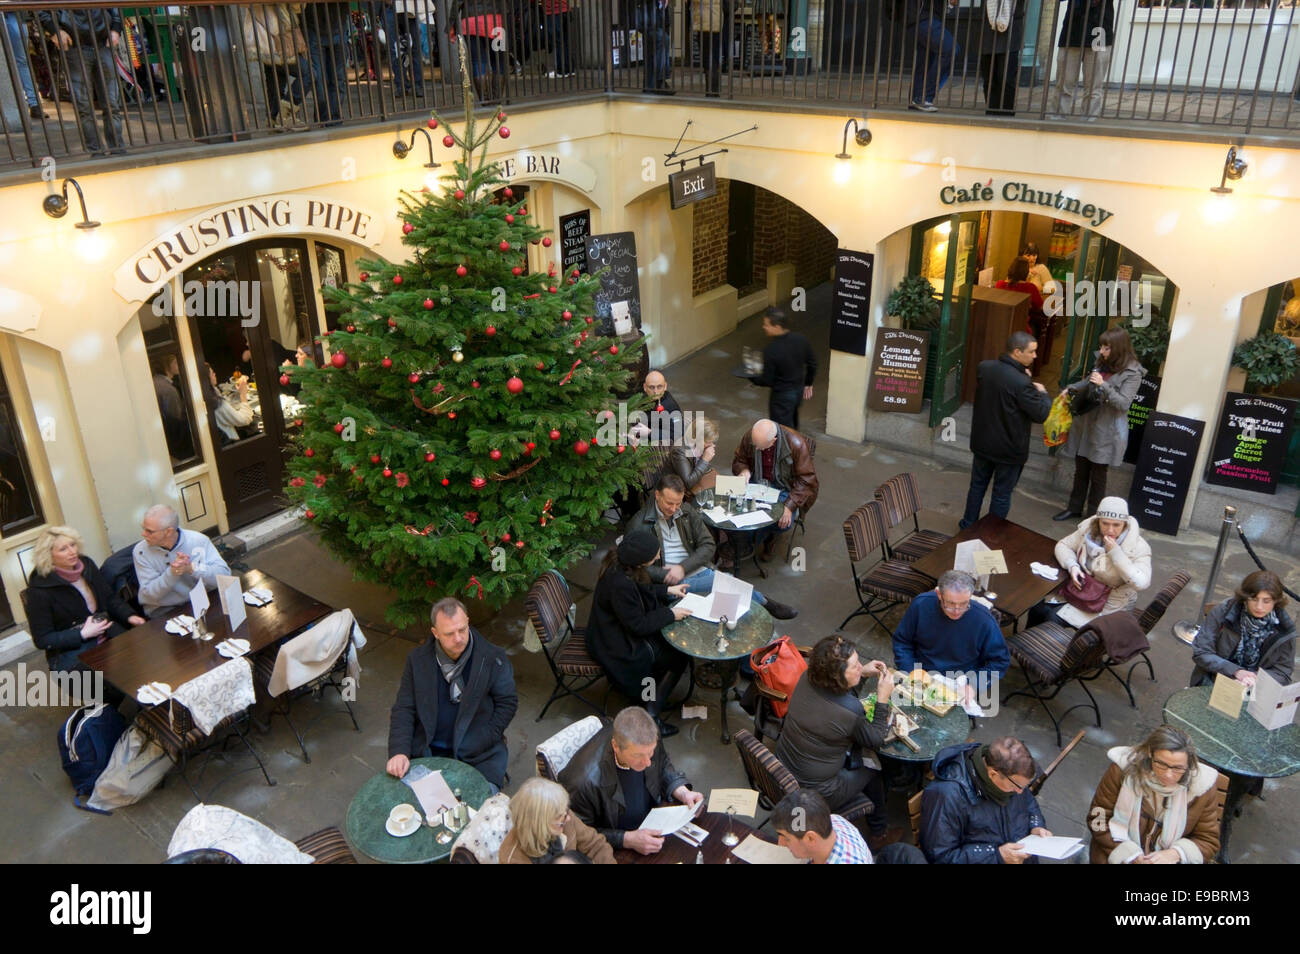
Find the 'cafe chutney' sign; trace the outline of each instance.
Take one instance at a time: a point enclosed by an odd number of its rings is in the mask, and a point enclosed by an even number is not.
[[[1035,189],[1028,183],[1009,181],[998,186],[991,177],[986,183],[975,182],[970,187],[947,185],[940,190],[940,201],[945,205],[981,204],[992,203],[997,195],[1004,201],[1026,204],[1076,216],[1087,220],[1091,226],[1097,227],[1113,216],[1113,212],[1090,203],[1085,203],[1058,190],[1054,192]]]

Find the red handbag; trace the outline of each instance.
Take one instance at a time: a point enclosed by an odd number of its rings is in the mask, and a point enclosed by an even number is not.
[[[788,712],[788,700],[802,674],[808,669],[807,664],[789,636],[782,636],[774,642],[753,652],[749,658],[757,681],[764,687],[784,694],[788,699],[784,702],[772,700],[771,704],[774,715],[782,719]]]
[[[1062,592],[1063,597],[1072,605],[1085,612],[1098,613],[1103,609],[1109,597],[1110,588],[1084,570],[1082,585],[1077,585],[1072,581],[1065,586]]]

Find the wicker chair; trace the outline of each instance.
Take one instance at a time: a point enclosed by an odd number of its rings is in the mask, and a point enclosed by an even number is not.
[[[881,505],[887,529],[891,530],[909,517],[913,520],[914,528],[895,543],[886,542],[889,557],[910,563],[924,557],[949,539],[948,535],[920,528],[917,514],[922,508],[917,482],[913,473],[901,473],[890,478],[876,489],[875,498]]]
[[[759,793],[759,806],[769,812],[787,795],[799,790],[800,784],[793,775],[766,746],[761,743],[748,730],[737,730],[735,740],[749,782]],[[872,813],[875,805],[863,794],[840,809],[835,813],[855,824]],[[763,828],[770,818],[757,827]]]
[[[881,504],[874,499],[855,509],[842,524],[856,591],[860,604],[840,625],[841,630],[855,617],[866,614],[888,632],[888,627],[878,614],[895,605],[908,602],[921,593],[932,588],[934,581],[905,562],[888,558],[885,543],[886,534]],[[860,576],[856,564],[869,558],[878,549],[882,557]]]
[[[1018,695],[1031,695],[1038,699],[1054,725],[1058,747],[1062,742],[1061,723],[1074,708],[1091,707],[1095,714],[1097,727],[1101,727],[1100,709],[1087,684],[1106,670],[1104,645],[1095,631],[1087,629],[1076,631],[1056,622],[1048,622],[1030,628],[1008,641],[1008,650],[1024,674],[1028,687],[1011,693],[1002,700],[1003,704]],[[1071,706],[1058,718],[1047,704],[1070,682],[1077,682],[1087,695],[1090,702]],[[1050,694],[1043,693],[1050,688]]]
[[[566,581],[556,570],[549,570],[535,581],[525,598],[525,609],[541,644],[555,682],[554,688],[535,721],[541,721],[552,703],[558,699],[571,695],[588,705],[603,717],[604,710],[580,694],[604,677],[603,669],[586,651],[584,630],[569,623],[569,609],[573,602]]]
[[[356,859],[347,844],[341,831],[336,827],[329,827],[297,840],[294,845],[301,851],[315,858],[314,864],[357,864]]]

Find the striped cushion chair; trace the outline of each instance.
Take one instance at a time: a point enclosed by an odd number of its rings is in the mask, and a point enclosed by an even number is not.
[[[305,837],[295,842],[296,847],[301,851],[312,856],[315,864],[357,864],[356,859],[347,844],[340,830],[336,827],[328,827]]]
[[[585,630],[570,625],[569,614],[572,601],[566,581],[556,570],[549,570],[535,581],[525,598],[525,609],[539,640],[555,681],[553,690],[536,720],[541,721],[550,705],[559,698],[571,695],[590,706],[603,716],[605,711],[580,694],[604,676],[603,668],[588,654],[585,645]]]
[[[935,581],[903,561],[887,558],[885,544],[885,526],[881,505],[877,500],[871,500],[856,509],[842,524],[856,591],[860,604],[840,625],[841,630],[857,615],[870,615],[875,623],[888,631],[888,627],[879,614],[893,606],[908,602],[921,593],[933,588]],[[871,558],[878,549],[882,557],[861,575],[856,564]]]
[[[910,563],[924,557],[949,539],[948,535],[929,530],[924,530],[919,527],[918,511],[922,509],[916,477],[910,473],[902,473],[892,477],[875,490],[875,499],[880,502],[888,530],[895,528],[909,517],[913,520],[914,530],[907,533],[897,542],[890,543],[886,537],[886,545],[890,557]]]
[[[759,791],[759,805],[770,812],[784,797],[800,788],[799,782],[771,751],[747,730],[738,730],[734,737],[746,773],[752,787]],[[836,813],[855,824],[872,813],[875,805],[864,795],[841,807]],[[759,828],[766,826],[767,818]]]
[[[1173,601],[1190,581],[1190,575],[1185,571],[1179,571],[1161,589],[1146,607],[1140,611],[1135,607],[1129,611],[1137,618],[1140,629],[1148,636],[1164,615]],[[1107,670],[1119,680],[1127,692],[1131,707],[1138,708],[1131,688],[1131,680],[1138,666],[1145,663],[1152,681],[1156,681],[1153,664],[1146,650],[1138,651],[1137,658],[1130,664],[1126,676],[1121,678],[1117,670],[1129,661],[1115,662],[1108,659],[1106,663]]]
[[[1057,747],[1061,746],[1061,724],[1067,714],[1075,708],[1093,708],[1097,727],[1102,727],[1099,707],[1086,683],[1096,678],[1106,669],[1104,647],[1096,633],[1091,630],[1076,631],[1053,621],[1030,628],[1008,640],[1008,650],[1025,675],[1027,688],[1012,692],[1003,699],[1003,704],[1018,695],[1031,695],[1039,700],[1054,725],[1057,737]],[[1077,682],[1087,695],[1090,702],[1073,705],[1057,718],[1047,703],[1072,681]],[[1050,688],[1050,694],[1043,695]]]

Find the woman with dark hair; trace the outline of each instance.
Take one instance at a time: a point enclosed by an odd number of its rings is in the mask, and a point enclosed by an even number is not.
[[[1123,462],[1129,435],[1128,410],[1137,393],[1143,374],[1127,332],[1121,327],[1113,327],[1101,334],[1094,368],[1088,376],[1062,390],[1061,395],[1070,400],[1073,420],[1063,453],[1076,459],[1073,486],[1066,508],[1053,516],[1054,521],[1077,519],[1085,512],[1095,512],[1106,493],[1108,467]]]
[[[833,813],[865,792],[874,804],[874,813],[868,818],[869,846],[873,852],[893,840],[888,836],[884,789],[880,766],[873,752],[884,744],[890,713],[889,701],[894,689],[892,670],[878,659],[862,665],[854,644],[838,636],[827,636],[813,647],[807,671],[801,676],[792,693],[780,737],[776,742],[775,754],[801,785],[814,790],[824,797]],[[863,676],[875,676],[877,701],[870,721],[858,694]]]
[[[1161,724],[1141,745],[1112,747],[1107,753],[1111,762],[1093,797],[1088,819],[1092,832],[1090,856],[1091,864],[1203,864],[1213,858],[1219,850],[1222,806],[1215,791],[1219,772],[1198,760],[1193,744],[1180,730]]]
[[[1284,609],[1288,602],[1280,579],[1274,572],[1259,570],[1248,575],[1232,597],[1221,602],[1212,610],[1200,628],[1193,645],[1194,668],[1190,686],[1209,685],[1219,673],[1252,688],[1261,669],[1283,685],[1291,683],[1294,663],[1296,626]]]
[[[1047,266],[1039,262],[1040,254],[1034,242],[1024,244],[1020,253],[1021,257],[1025,258],[1029,267],[1028,274],[1028,281],[1032,282],[1042,294],[1051,294],[1055,287],[1055,283]],[[1050,335],[1049,337],[1048,351],[1050,351]],[[1043,345],[1040,341],[1040,350]]]
[[[667,605],[670,597],[685,597],[688,584],[669,585],[652,583],[646,569],[659,558],[659,541],[650,530],[634,530],[605,558],[594,593],[585,642],[592,657],[601,665],[610,681],[633,701],[644,701],[646,710],[658,721],[662,736],[674,735],[679,729],[662,721],[659,716],[671,692],[686,667],[689,658],[666,642],[661,629],[692,614],[690,610]],[[648,676],[657,682],[650,700],[643,699],[644,681]]]

